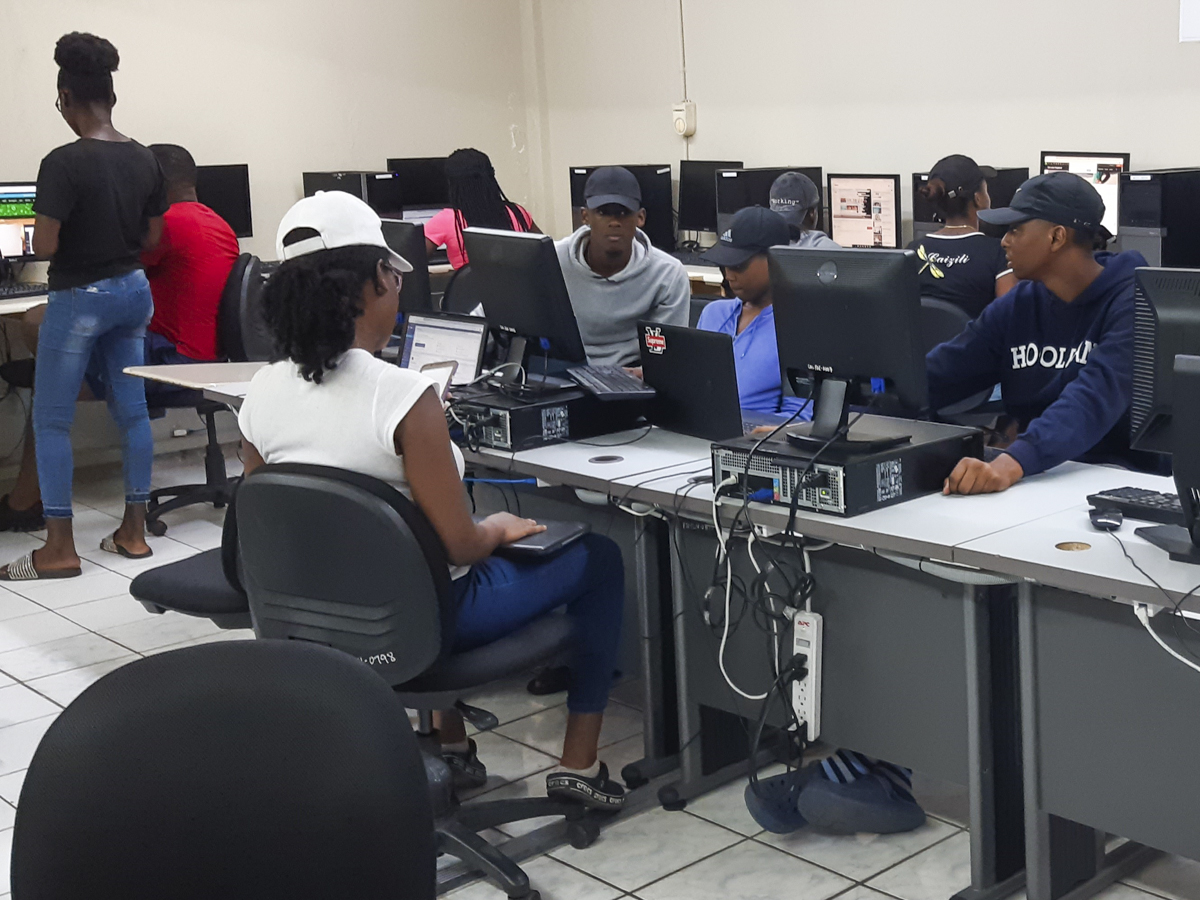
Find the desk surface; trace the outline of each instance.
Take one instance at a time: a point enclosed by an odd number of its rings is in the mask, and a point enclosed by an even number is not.
[[[706,284],[721,285],[723,281],[721,270],[715,267],[694,265],[685,265],[685,269],[688,275],[689,280],[702,282]]]
[[[20,315],[30,310],[48,303],[48,293],[39,295],[6,299],[0,299],[0,316],[15,315]]]
[[[227,362],[172,365],[140,366],[125,368],[125,373],[146,379],[196,390],[242,387],[241,396],[245,394],[244,387],[257,372],[268,363],[259,361],[253,362]]]

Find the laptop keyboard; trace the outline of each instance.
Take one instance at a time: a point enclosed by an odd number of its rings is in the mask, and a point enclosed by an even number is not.
[[[575,382],[601,400],[628,399],[649,399],[655,396],[655,390],[620,367],[616,366],[588,366],[568,368],[567,373]]]

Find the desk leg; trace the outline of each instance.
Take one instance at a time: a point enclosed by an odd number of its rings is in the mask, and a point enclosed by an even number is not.
[[[1085,900],[1122,878],[1140,869],[1158,855],[1157,851],[1131,841],[1106,854],[1104,848],[1104,835],[1091,828],[1042,810],[1038,700],[1036,589],[1032,583],[1021,583],[1018,591],[1021,696],[1022,712],[1022,743],[1024,764],[1025,828],[1028,900]]]

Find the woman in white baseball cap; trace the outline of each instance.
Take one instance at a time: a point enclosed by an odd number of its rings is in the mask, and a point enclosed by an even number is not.
[[[396,319],[402,275],[412,267],[386,245],[378,216],[362,201],[346,193],[329,191],[298,201],[283,218],[276,245],[282,264],[264,289],[263,316],[283,358],[257,372],[239,414],[247,475],[265,463],[301,463],[331,466],[379,478],[408,494],[433,524],[452,564],[452,587],[458,606],[455,649],[470,650],[513,632],[553,608],[565,606],[577,637],[570,657],[569,714],[560,767],[547,775],[547,792],[613,810],[623,805],[623,791],[597,757],[598,737],[619,649],[624,593],[623,565],[619,547],[607,537],[590,534],[543,561],[516,562],[491,555],[499,547],[545,529],[536,522],[501,512],[475,524],[462,481],[463,458],[451,440],[435,383],[426,375],[382,361],[374,355],[388,343]],[[461,788],[483,785],[488,776],[459,714],[452,710],[438,715],[444,754]]]

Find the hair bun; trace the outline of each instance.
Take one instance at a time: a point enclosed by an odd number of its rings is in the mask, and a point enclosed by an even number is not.
[[[119,63],[119,54],[114,45],[105,39],[89,33],[73,32],[60,37],[55,47],[54,58],[59,67],[73,74],[84,76],[107,75],[117,70]]]

